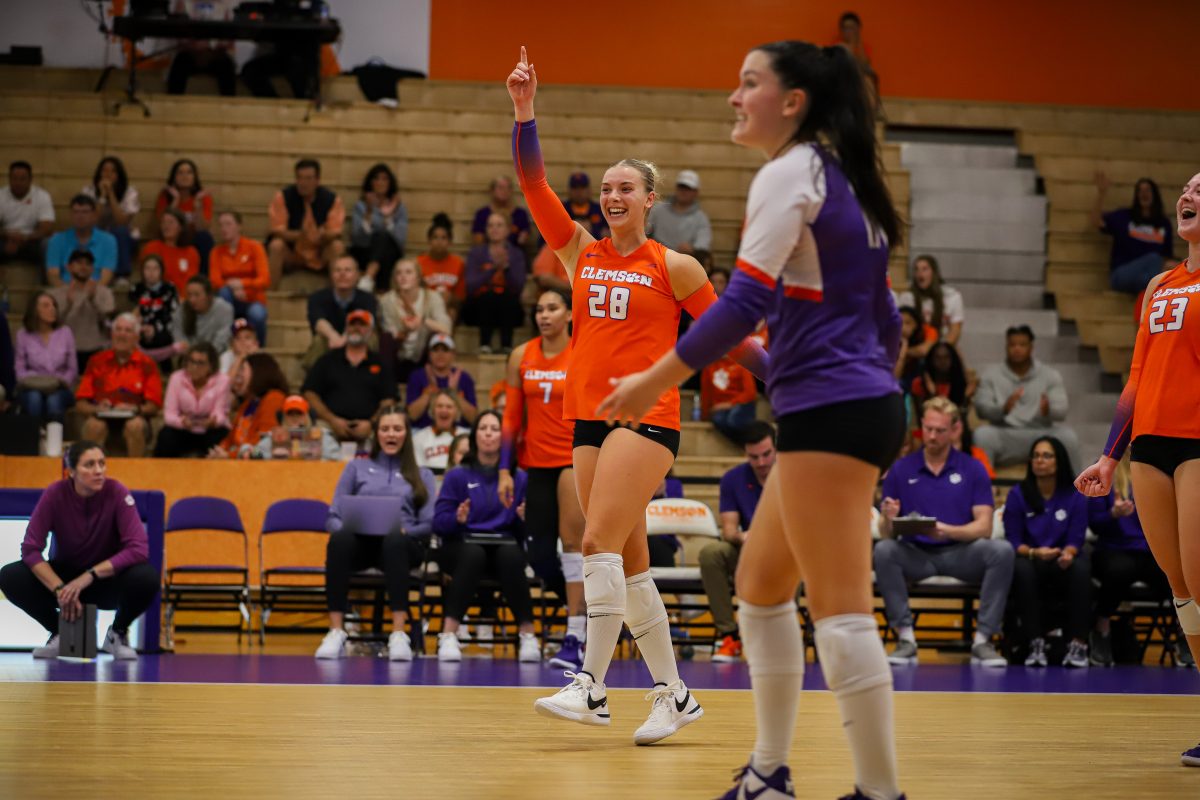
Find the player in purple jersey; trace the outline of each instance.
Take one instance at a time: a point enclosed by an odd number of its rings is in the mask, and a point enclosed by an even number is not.
[[[753,755],[724,800],[794,798],[787,762],[803,678],[804,647],[793,598],[802,575],[825,680],[837,698],[856,767],[856,790],[849,800],[897,800],[899,793],[893,732],[892,679],[872,611],[870,508],[879,474],[894,460],[903,436],[904,407],[892,371],[899,351],[900,319],[887,285],[888,244],[899,241],[900,225],[883,178],[873,112],[856,62],[845,49],[788,41],[759,46],[745,57],[738,87],[729,100],[736,113],[732,141],[762,151],[769,159],[752,182],[736,271],[724,295],[667,354],[646,371],[619,379],[599,410],[611,422],[637,422],[662,392],[719,357],[767,317],[772,347],[767,389],[779,424],[778,461],[764,489],[737,571],[741,631],[754,688],[758,735]]]

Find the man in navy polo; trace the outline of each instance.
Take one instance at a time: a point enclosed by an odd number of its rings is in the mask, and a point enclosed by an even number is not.
[[[710,603],[717,641],[712,660],[719,662],[735,662],[741,657],[741,643],[733,612],[734,578],[742,544],[746,541],[752,518],[761,496],[764,485],[776,459],[775,428],[769,423],[755,420],[744,429],[742,442],[747,461],[725,472],[720,482],[719,512],[722,539],[705,545],[698,557],[703,584]]]
[[[971,662],[991,667],[1004,667],[1007,663],[991,643],[991,637],[1000,632],[1014,567],[1013,548],[1005,542],[991,539],[994,504],[989,477],[980,461],[952,447],[953,431],[961,416],[957,407],[946,398],[936,397],[924,403],[922,421],[923,448],[897,461],[884,478],[878,530],[881,538],[874,548],[874,565],[877,585],[883,597],[888,624],[897,632],[899,641],[888,660],[894,664],[912,664],[918,659],[907,585],[935,576],[948,576],[972,584],[981,584],[978,625],[971,651]],[[933,534],[894,538],[893,519],[912,514],[937,519]]]

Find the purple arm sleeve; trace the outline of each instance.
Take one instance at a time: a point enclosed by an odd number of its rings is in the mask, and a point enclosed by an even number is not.
[[[772,289],[738,270],[734,274],[724,294],[696,320],[676,347],[677,355],[695,372],[720,358],[754,331],[760,320],[764,317],[773,295]]]

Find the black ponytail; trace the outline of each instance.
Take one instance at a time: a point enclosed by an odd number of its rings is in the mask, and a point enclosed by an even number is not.
[[[755,48],[769,55],[773,70],[786,88],[804,90],[808,96],[808,109],[794,136],[793,141],[826,143],[836,154],[841,168],[854,190],[859,203],[869,220],[883,232],[893,247],[902,241],[901,223],[883,176],[883,166],[877,137],[874,106],[866,89],[864,77],[854,56],[845,48],[839,45],[821,48],[806,42],[788,40],[765,44]]]

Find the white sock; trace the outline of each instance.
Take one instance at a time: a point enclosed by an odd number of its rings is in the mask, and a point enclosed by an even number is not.
[[[794,735],[805,666],[805,650],[795,602],[791,600],[775,606],[757,606],[742,600],[739,606],[739,625],[745,656],[749,666],[756,713],[757,736],[752,758],[754,768],[761,774],[769,777],[780,766],[786,763]]]
[[[586,638],[592,643],[586,650],[583,671],[591,675],[596,684],[603,684],[623,626],[626,607],[626,589],[622,555],[613,553],[598,553],[584,558],[584,587],[588,610]]]
[[[650,571],[629,577],[626,581],[626,622],[655,683],[673,687],[679,678],[675,655],[671,642],[668,616],[660,594],[651,577]]]
[[[856,770],[856,786],[865,796],[881,800],[893,800],[899,796],[895,750],[892,696],[892,677],[873,615],[847,614],[830,617],[817,621],[815,634],[825,680],[837,699]]]
[[[586,629],[587,617],[584,615],[568,616],[567,621],[567,635],[574,635],[583,644],[586,640]]]
[[[914,627],[906,626],[901,628],[897,631],[898,639],[911,642],[915,644],[916,643]]]
[[[973,642],[973,646],[978,645],[982,643],[986,643],[990,641],[989,637],[986,636],[977,631],[976,631],[974,635]]]

